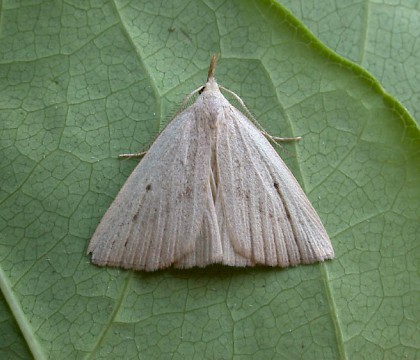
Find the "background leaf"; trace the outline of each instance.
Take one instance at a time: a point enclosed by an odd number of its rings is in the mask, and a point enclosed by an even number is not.
[[[420,201],[419,130],[410,115],[366,71],[331,52],[286,10],[272,1],[105,1],[3,2],[0,45],[1,188],[0,233],[0,358],[168,358],[177,359],[286,358],[413,359],[419,356],[419,265]],[[332,240],[338,258],[328,263],[282,270],[261,268],[237,269],[215,266],[202,270],[164,271],[151,274],[98,268],[90,264],[85,254],[87,243],[100,219],[137,162],[117,160],[118,153],[142,150],[150,143],[188,93],[204,83],[211,53],[219,51],[222,55],[216,74],[219,82],[239,94],[263,126],[275,136],[301,135],[304,139],[282,155],[297,176],[322,217]],[[366,66],[355,54],[369,52],[370,48],[353,41],[347,53],[341,50],[349,41],[333,42],[339,20],[323,22],[317,14],[308,25],[319,22],[320,37],[338,51]],[[419,93],[414,89],[408,94],[405,87],[392,93],[403,101]],[[399,36],[401,28],[388,26],[388,32]],[[336,19],[347,19],[338,4]],[[366,33],[356,20],[353,25],[360,35]],[[409,61],[415,61],[415,52],[407,48]],[[395,57],[385,51],[383,57],[394,63]],[[386,51],[392,42],[378,41]],[[305,5],[297,13],[306,19]],[[326,18],[335,18],[332,9]]]
[[[376,77],[384,88],[393,95],[411,112],[419,124],[420,117],[420,43],[418,39],[420,35],[420,5],[418,1],[404,1],[400,2],[375,0],[368,2],[354,1],[350,3],[345,1],[290,1],[286,0],[282,3],[296,16],[304,22],[306,26],[328,46],[339,54],[344,56],[364,67]]]

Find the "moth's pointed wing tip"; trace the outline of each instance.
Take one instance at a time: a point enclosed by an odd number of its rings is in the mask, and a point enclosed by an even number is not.
[[[124,264],[124,262],[120,260],[118,261],[114,261],[111,259],[99,259],[88,249],[87,255],[90,256],[90,262],[94,265],[100,267],[106,267],[115,268],[123,270],[131,270],[143,272],[154,272],[162,270],[171,267],[166,265],[152,264],[154,265],[146,264]]]
[[[92,255],[93,251],[89,245],[88,247],[85,254],[88,255],[86,256]]]
[[[321,255],[318,255],[311,259],[308,259],[308,261],[303,263],[311,264],[320,263],[321,263],[334,259],[335,255],[333,249],[332,251],[325,253]]]
[[[100,243],[100,237],[97,236],[96,231],[95,232],[92,236],[88,244],[86,251],[86,255],[93,255],[93,253]]]
[[[319,262],[321,263],[326,262],[330,260],[333,260],[335,256],[333,255],[335,254],[330,254],[332,255],[328,255],[323,257],[316,260],[315,261],[315,262]]]
[[[335,252],[331,242],[329,238],[326,239],[328,239],[328,243],[327,250],[325,252],[324,259],[326,260],[330,260],[334,258],[335,258]]]
[[[321,254],[317,254],[314,258],[314,261],[312,262],[324,262],[330,260],[332,260],[335,256],[334,250],[331,247]]]

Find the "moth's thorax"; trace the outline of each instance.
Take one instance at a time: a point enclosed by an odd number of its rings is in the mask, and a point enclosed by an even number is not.
[[[228,101],[225,98],[220,91],[219,87],[217,83],[214,78],[210,78],[205,85],[203,90],[197,102],[200,103],[198,107],[202,113],[206,118],[211,128],[215,128],[221,113],[224,111],[224,107],[229,105]]]

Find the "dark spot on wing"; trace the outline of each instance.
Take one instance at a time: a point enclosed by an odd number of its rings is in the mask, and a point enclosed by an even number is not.
[[[149,183],[146,187],[146,191],[150,191],[152,189],[152,185],[150,184]]]
[[[291,224],[291,216],[289,211],[286,205],[285,201],[281,192],[280,193],[280,188],[278,183],[276,182],[274,182],[273,185],[275,188],[283,204],[287,219],[288,219]]]

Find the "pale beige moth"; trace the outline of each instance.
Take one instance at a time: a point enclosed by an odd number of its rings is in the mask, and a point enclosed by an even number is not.
[[[323,261],[334,257],[334,251],[326,231],[319,217],[295,178],[262,132],[240,111],[229,103],[222,94],[214,76],[217,58],[212,56],[207,83],[188,96],[199,93],[196,102],[174,117],[157,138],[125,183],[97,227],[87,249],[94,264],[140,270],[151,271],[172,266],[178,268],[202,267],[217,263],[232,266],[248,266],[263,265],[284,267]]]

